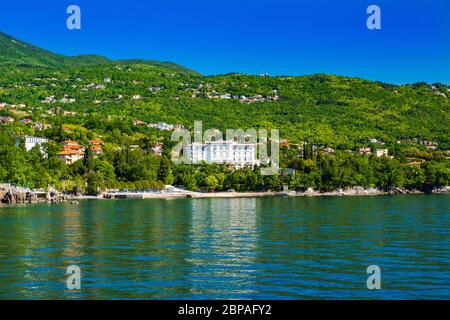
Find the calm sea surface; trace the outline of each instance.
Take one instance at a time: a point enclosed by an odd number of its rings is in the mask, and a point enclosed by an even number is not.
[[[417,195],[408,196],[284,198],[145,200],[125,200],[83,201],[78,205],[65,204],[51,205],[43,204],[14,207],[0,207],[0,299],[54,299],[58,298],[135,299],[364,299],[450,299],[450,195]],[[82,274],[80,291],[68,291],[66,285],[66,268],[71,265],[79,265]],[[381,269],[382,290],[367,290],[368,265],[378,265]]]

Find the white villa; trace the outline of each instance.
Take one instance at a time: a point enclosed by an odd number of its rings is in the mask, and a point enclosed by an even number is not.
[[[37,145],[38,145],[42,153],[45,153],[43,149],[43,144],[48,142],[48,140],[44,138],[40,137],[26,136],[23,138],[26,151],[30,151]]]
[[[388,149],[376,149],[376,156],[379,157],[388,157]]]
[[[248,166],[255,166],[259,165],[259,161],[257,159],[257,145],[253,143],[240,143],[232,141],[212,141],[208,142],[202,143],[195,142],[186,146],[184,152],[193,164],[197,164],[203,162],[211,164],[213,163],[220,164],[228,164],[233,166],[236,168],[242,168]]]

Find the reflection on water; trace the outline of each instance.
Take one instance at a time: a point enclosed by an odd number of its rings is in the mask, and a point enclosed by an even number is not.
[[[382,298],[449,298],[450,197],[446,195],[430,196],[355,197],[335,198],[272,198],[86,201],[77,206],[67,204],[0,207],[0,298],[12,299],[19,298],[37,299],[78,298],[218,299],[223,298],[245,299],[352,298],[359,299]],[[366,267],[374,263],[382,268],[382,291],[369,291],[366,287]],[[70,291],[66,289],[66,267],[74,264],[80,266],[82,271],[82,291]]]
[[[189,260],[192,266],[189,278],[202,280],[194,283],[191,289],[191,294],[195,296],[202,295],[206,298],[212,294],[218,294],[225,289],[231,296],[234,292],[239,293],[252,294],[251,285],[254,281],[252,269],[256,256],[257,237],[256,222],[257,214],[255,197],[242,199],[217,199],[213,201],[206,201],[202,199],[197,199],[191,202],[192,222],[191,232],[189,240],[189,252],[191,256]],[[205,251],[205,244],[209,245]]]

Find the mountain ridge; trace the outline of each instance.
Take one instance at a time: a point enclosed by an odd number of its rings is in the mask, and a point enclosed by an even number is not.
[[[20,40],[12,36],[0,31],[0,66],[26,66],[50,68],[60,68],[85,66],[107,64],[146,64],[165,68],[183,73],[201,75],[197,72],[172,62],[140,59],[124,59],[116,60],[103,56],[95,54],[86,54],[74,56],[69,56],[58,54]]]

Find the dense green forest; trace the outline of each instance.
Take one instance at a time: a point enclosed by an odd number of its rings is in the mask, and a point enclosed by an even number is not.
[[[354,78],[320,74],[300,77],[279,77],[232,74],[207,77],[172,63],[139,60],[115,61],[97,56],[64,57],[35,47],[0,33],[0,181],[38,188],[53,186],[63,190],[96,193],[105,188],[141,189],[160,188],[165,184],[182,185],[192,190],[280,190],[284,184],[298,190],[310,187],[324,191],[355,186],[387,188],[398,187],[425,189],[450,184],[449,150],[450,146],[450,87],[446,85],[419,83],[400,86]],[[192,129],[194,121],[202,121],[204,129],[279,129],[283,144],[281,156],[282,167],[295,169],[295,175],[261,176],[258,169],[232,170],[224,166],[209,165],[187,166],[174,166],[169,157],[171,145],[170,133],[144,124],[163,122]],[[90,139],[104,140],[103,152],[98,158],[87,152],[83,160],[67,166],[58,156],[61,142],[68,138],[85,146]],[[27,152],[15,139],[26,135],[44,137],[51,141],[45,146],[47,158],[38,149]],[[393,158],[361,155],[356,151],[363,147],[388,149]],[[164,143],[163,156],[155,155],[151,148],[157,142]],[[332,153],[322,151],[327,147],[333,149]]]

